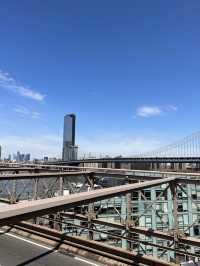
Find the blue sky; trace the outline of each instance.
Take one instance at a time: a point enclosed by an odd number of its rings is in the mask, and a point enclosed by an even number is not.
[[[200,68],[200,52],[199,48],[200,40],[200,1],[167,0],[169,1],[129,0],[124,1],[112,0],[107,1],[81,0],[38,1],[15,0],[1,2],[0,15],[0,128],[0,142],[3,147],[4,155],[19,149],[24,152],[31,152],[36,158],[44,155],[57,156],[61,154],[63,119],[64,114],[74,112],[77,116],[77,142],[80,146],[81,154],[90,152],[94,153],[131,155],[164,145],[199,130]]]

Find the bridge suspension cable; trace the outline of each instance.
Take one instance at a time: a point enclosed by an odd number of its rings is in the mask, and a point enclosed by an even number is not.
[[[182,139],[176,142],[169,145],[167,145],[158,149],[142,154],[141,154],[138,156],[145,157],[200,157],[200,131],[193,133],[193,134]]]

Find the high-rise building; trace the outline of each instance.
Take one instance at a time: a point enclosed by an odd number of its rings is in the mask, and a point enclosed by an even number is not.
[[[21,151],[17,151],[17,154],[13,154],[13,159],[17,161],[17,162],[21,162],[26,161],[24,162],[30,161],[31,156],[28,152],[28,154],[23,154],[19,152]]]
[[[30,161],[31,155],[29,153],[24,155],[24,160],[25,162]]]
[[[48,162],[48,158],[49,160],[48,156],[44,156],[44,160],[43,158],[44,162]]]
[[[18,162],[22,161],[21,160],[21,155],[19,151],[17,151],[16,160]]]
[[[78,148],[75,144],[75,128],[76,118],[75,114],[68,114],[64,116],[64,122],[63,141],[63,146],[62,159],[65,161],[76,160],[77,158],[77,152]]]

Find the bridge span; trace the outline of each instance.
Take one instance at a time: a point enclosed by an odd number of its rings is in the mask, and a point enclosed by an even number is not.
[[[51,165],[17,165],[12,164],[0,167],[0,197],[6,199],[10,204],[0,209],[0,225],[3,230],[9,230],[14,233],[25,235],[44,242],[48,241],[59,250],[75,250],[80,254],[84,254],[88,257],[100,261],[105,265],[116,265],[120,262],[129,265],[180,265],[180,262],[191,260],[200,260],[200,256],[198,252],[200,248],[200,242],[196,235],[200,212],[199,202],[200,182],[200,173],[193,173],[153,171],[87,167],[87,168],[71,166]],[[125,180],[125,184],[108,187],[101,187],[97,181],[102,178],[112,178],[112,180]],[[180,223],[180,218],[188,214],[184,224]],[[109,219],[114,212],[115,220]],[[106,262],[103,258],[111,260],[110,264]]]
[[[181,170],[186,168],[188,164],[193,164],[192,167],[200,170],[200,132],[197,132],[178,141],[160,148],[141,154],[136,154],[135,156],[125,157],[120,156],[114,157],[105,156],[102,158],[84,158],[80,160],[68,161],[64,162],[62,161],[53,163],[64,165],[66,164],[84,166],[88,166],[92,164],[96,164],[96,166],[106,168],[122,168],[150,170],[166,169],[167,167],[174,170]]]

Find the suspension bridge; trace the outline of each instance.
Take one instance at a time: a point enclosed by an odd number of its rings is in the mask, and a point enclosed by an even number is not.
[[[181,169],[185,169],[189,166],[195,169],[200,169],[200,131],[188,136],[176,142],[145,153],[134,155],[136,156],[124,157],[120,156],[116,157],[107,157],[97,158],[93,157],[70,161],[57,161],[56,164],[63,165],[83,166],[87,167],[89,166],[96,167],[109,168],[134,169],[153,170],[157,170],[165,168],[181,170]],[[56,162],[52,162],[51,164]]]
[[[200,157],[200,131],[197,132],[192,134],[176,142],[171,144],[152,151],[147,152],[143,154],[140,154],[139,157]]]
[[[146,157],[144,158],[161,157],[200,157],[200,131],[198,131],[177,141],[155,149],[145,152],[141,153],[139,152],[132,156],[129,157],[131,158],[141,158]],[[91,153],[90,152],[87,158],[86,156],[81,160],[85,160],[95,158],[102,159],[109,158],[109,156],[104,156],[100,155],[100,157],[94,156],[93,157]],[[120,158],[123,156],[118,156],[114,158]]]

